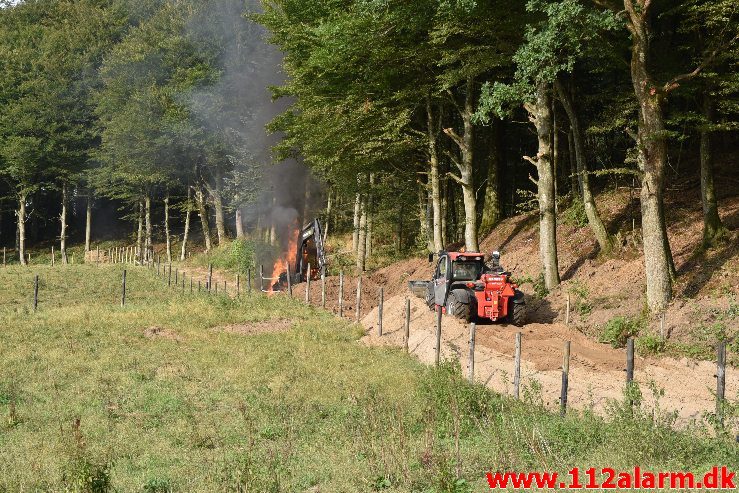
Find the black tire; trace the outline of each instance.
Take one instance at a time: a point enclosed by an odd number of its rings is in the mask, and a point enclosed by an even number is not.
[[[521,327],[525,325],[526,313],[526,305],[521,303],[513,303],[513,308],[512,312],[509,317],[509,322],[518,327]]]
[[[447,314],[459,319],[470,321],[471,315],[471,307],[469,302],[462,301],[468,299],[467,293],[462,290],[452,290],[448,297],[447,304]]]
[[[427,289],[426,294],[424,299],[426,304],[431,311],[435,311],[435,294],[433,286],[434,286],[433,282],[429,282],[427,285]]]

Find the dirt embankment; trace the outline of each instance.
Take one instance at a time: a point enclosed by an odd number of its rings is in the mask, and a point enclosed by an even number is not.
[[[613,255],[601,256],[588,228],[571,226],[561,221],[558,227],[560,270],[563,282],[562,287],[541,299],[534,297],[532,282],[525,283],[522,288],[528,295],[528,324],[523,329],[522,373],[524,385],[534,379],[542,385],[542,397],[549,406],[558,405],[564,341],[572,341],[569,405],[579,408],[591,407],[602,412],[610,399],[622,399],[625,377],[625,352],[594,341],[606,322],[617,315],[636,316],[643,312],[645,282],[638,230],[638,195],[623,190],[599,196],[598,203],[618,244]],[[664,332],[672,340],[692,342],[696,327],[713,324],[739,295],[739,197],[721,197],[720,206],[722,218],[730,233],[729,241],[704,253],[699,248],[702,224],[700,202],[689,193],[670,193],[667,203],[669,234],[678,274],[675,301],[665,314]],[[367,330],[366,344],[401,346],[405,299],[411,297],[412,315],[409,350],[424,362],[433,363],[435,318],[420,299],[413,298],[407,288],[407,280],[431,278],[431,266],[426,259],[408,259],[363,276],[361,308],[362,322]],[[715,364],[687,359],[636,357],[636,380],[642,384],[645,403],[655,405],[655,397],[649,387],[663,390],[665,395],[658,399],[661,410],[675,411],[683,423],[714,410]],[[522,279],[535,279],[540,272],[536,215],[523,215],[503,221],[482,243],[483,251],[501,250],[505,267]],[[478,325],[477,340],[476,379],[501,392],[510,392],[513,370],[514,335],[520,329],[503,324]],[[459,359],[464,368],[467,364],[468,326],[446,316],[443,323],[442,357]],[[357,276],[345,276],[343,311],[345,318],[355,319]],[[338,314],[339,283],[338,276],[326,279],[326,308]],[[377,307],[381,285],[385,294],[383,338],[376,337]],[[728,371],[726,396],[733,398],[739,394],[739,373]],[[310,301],[317,306],[321,301],[321,282],[314,282],[311,287]],[[721,319],[730,336],[738,334],[739,319]],[[571,326],[564,326],[564,314],[568,293],[572,301]],[[659,320],[651,319],[646,332],[659,332]],[[305,294],[305,285],[294,286],[294,296],[302,298]]]
[[[565,341],[571,341],[571,362],[569,382],[569,405],[578,409],[591,408],[600,413],[605,412],[609,400],[617,400],[623,397],[626,359],[625,352],[597,342],[574,329],[558,323],[547,324],[533,323],[520,329],[511,325],[499,324],[478,325],[476,337],[475,379],[500,393],[511,393],[514,368],[514,338],[517,331],[522,331],[522,385],[531,387],[533,379],[541,385],[541,394],[547,407],[556,408],[559,404],[563,347]],[[652,407],[657,403],[649,386],[664,390],[664,395],[658,399],[660,410],[678,413],[680,423],[684,424],[714,410],[715,365],[709,362],[698,362],[687,359],[637,357],[635,377],[642,389],[645,403]],[[376,332],[378,316],[376,307],[361,320],[368,333],[362,341],[369,345],[402,347],[405,304],[405,296],[397,295],[385,301],[383,319],[383,337],[378,337]],[[409,351],[425,363],[433,364],[435,355],[435,316],[420,299],[412,298]],[[442,328],[442,358],[459,360],[466,375],[468,367],[469,326],[455,319],[444,317]],[[727,372],[727,396],[739,396],[739,372]]]

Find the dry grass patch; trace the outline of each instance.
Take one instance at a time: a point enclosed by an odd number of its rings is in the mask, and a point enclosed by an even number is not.
[[[178,342],[182,341],[183,339],[179,334],[174,331],[170,329],[154,326],[144,329],[143,335],[147,338],[153,339],[154,338],[160,338],[177,341]]]
[[[247,335],[251,335],[265,333],[277,333],[289,331],[292,326],[292,321],[285,319],[271,319],[269,320],[259,321],[241,324],[233,324],[224,326],[216,327],[213,330],[236,334]]]

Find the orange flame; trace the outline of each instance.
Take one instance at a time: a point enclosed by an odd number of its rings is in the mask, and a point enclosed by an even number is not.
[[[287,251],[285,252],[275,261],[271,277],[274,281],[271,281],[267,293],[273,293],[274,291],[273,285],[278,281],[281,274],[287,272],[289,265],[291,269],[294,269],[296,264],[297,246],[298,238],[300,231],[297,227],[297,223],[295,223],[291,230],[287,248]]]

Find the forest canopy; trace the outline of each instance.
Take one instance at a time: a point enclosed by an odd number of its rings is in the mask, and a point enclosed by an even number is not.
[[[598,194],[619,185],[632,187],[640,202],[638,247],[644,251],[648,306],[658,312],[670,302],[675,272],[664,214],[664,192],[670,184],[696,180],[704,213],[703,247],[708,248],[725,239],[714,180],[716,169],[736,174],[736,150],[739,110],[739,5],[733,0],[535,0],[525,2],[460,0],[275,0],[251,1],[229,0],[5,0],[0,9],[0,236],[25,263],[27,242],[57,241],[66,262],[66,240],[84,235],[87,250],[91,244],[93,211],[137,236],[140,253],[162,238],[171,259],[173,236],[181,239],[183,257],[194,213],[199,219],[197,239],[208,250],[238,236],[279,244],[280,229],[320,214],[330,234],[350,233],[357,270],[366,269],[366,259],[379,250],[405,254],[440,250],[459,241],[470,251],[507,216],[538,210],[542,280],[548,290],[560,284],[556,230],[559,207],[578,210],[581,226],[590,228],[602,255],[613,253],[621,233],[603,219]]]

